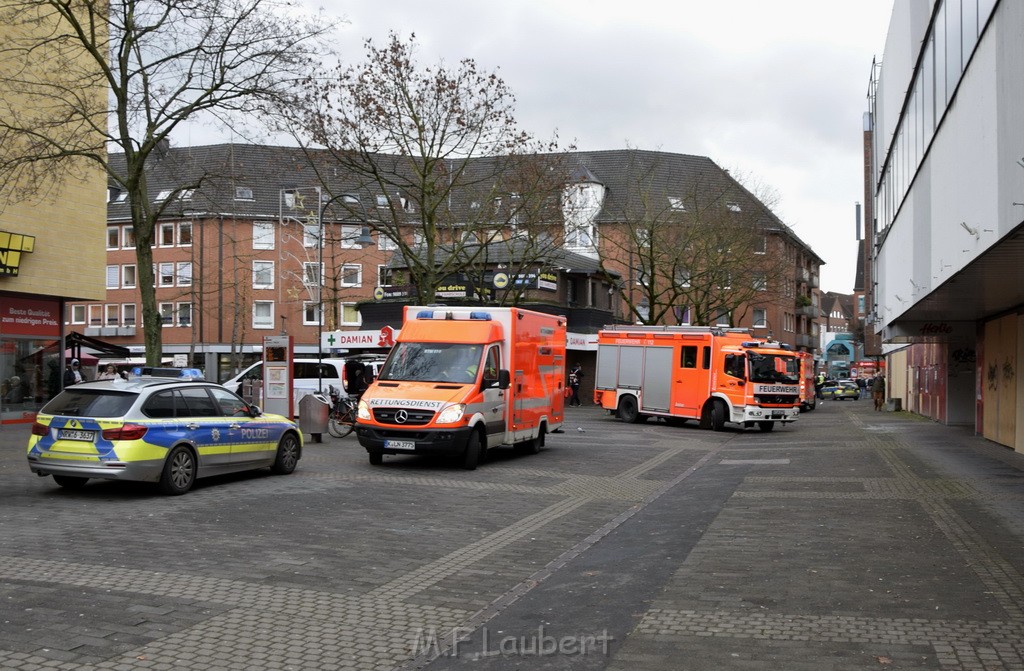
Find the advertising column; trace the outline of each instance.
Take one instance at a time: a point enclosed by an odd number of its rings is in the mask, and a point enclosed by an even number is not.
[[[294,416],[293,393],[293,344],[291,336],[265,336],[264,341],[264,412],[282,415],[289,418]]]

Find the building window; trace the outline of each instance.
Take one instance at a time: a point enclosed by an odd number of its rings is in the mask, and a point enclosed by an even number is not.
[[[105,326],[117,326],[119,322],[119,304],[109,304],[104,307],[105,319]]]
[[[106,245],[108,250],[118,249],[120,241],[120,227],[115,226],[107,227],[107,243]]]
[[[322,286],[322,279],[321,267],[319,263],[304,262],[303,265],[303,284],[306,286]]]
[[[131,226],[123,226],[122,241],[122,248],[134,248],[136,245],[136,240],[133,227]]]
[[[271,222],[253,222],[253,249],[271,250],[275,248],[275,243],[274,224]]]
[[[274,289],[274,261],[253,261],[253,289]]]
[[[309,248],[317,247],[320,236],[320,226],[315,224],[307,224],[303,226],[303,246]]]
[[[135,288],[137,284],[136,264],[127,264],[122,267],[121,271],[122,279],[122,288]]]
[[[176,264],[177,286],[192,286],[192,262],[179,262]]]
[[[322,312],[320,304],[315,302],[303,302],[303,325],[322,325]]]
[[[753,289],[760,291],[767,291],[767,276],[763,273],[756,273],[753,278]]]
[[[120,268],[116,265],[108,265],[106,268],[106,289],[115,289],[119,288],[119,278]]]
[[[361,232],[361,226],[355,225],[343,225],[340,229],[341,236],[340,240],[339,247],[345,249],[351,249],[359,247],[357,241]]]
[[[88,307],[88,325],[98,327],[102,325],[102,305],[90,304]]]
[[[86,320],[86,305],[71,305],[71,324],[85,324]]]
[[[192,323],[192,303],[190,302],[177,303],[177,325],[183,327],[189,327]]]
[[[350,326],[358,326],[361,324],[360,317],[356,304],[341,304],[341,320],[343,325]]]
[[[677,306],[672,309],[679,325],[688,325],[692,323],[692,309],[688,306]]]
[[[377,244],[378,250],[385,251],[391,251],[397,249],[398,247],[397,243],[390,237],[380,232],[377,237]]]
[[[754,253],[762,255],[767,253],[767,236],[758,236],[754,243]]]
[[[250,187],[240,186],[236,186],[234,200],[239,201],[254,201],[254,196],[253,189]]]
[[[723,310],[719,311],[714,320],[715,325],[720,326],[731,326],[731,312],[727,310]]]
[[[161,319],[162,327],[170,327],[174,325],[174,303],[160,303],[158,307]]]
[[[274,317],[274,301],[255,301],[253,305],[253,329],[272,329],[274,325],[273,323]]]
[[[727,209],[731,212],[741,212],[742,209],[739,203],[731,201],[726,203]]]
[[[192,222],[181,222],[178,227],[178,245],[184,247],[192,246]]]
[[[388,208],[389,202],[387,196],[379,193],[376,197],[376,206],[379,208]]]
[[[169,189],[166,189],[158,192],[154,202],[161,202],[167,200],[170,196],[173,190]]]
[[[347,287],[357,287],[362,285],[361,276],[362,266],[359,264],[344,264],[341,270],[341,285]]]
[[[678,197],[674,197],[670,196],[668,199],[670,206],[671,210],[686,212],[686,207],[685,203],[682,198]]]
[[[134,326],[136,322],[136,304],[132,303],[121,305],[122,323],[126,326]]]
[[[165,223],[160,225],[159,230],[159,246],[164,247],[170,247],[175,245],[175,225],[172,223]]]
[[[384,264],[377,265],[377,286],[390,286],[392,283],[392,271],[388,266]]]
[[[763,308],[753,308],[753,328],[767,328],[767,310]]]
[[[175,278],[174,263],[159,263],[159,287],[169,287],[174,286]]]

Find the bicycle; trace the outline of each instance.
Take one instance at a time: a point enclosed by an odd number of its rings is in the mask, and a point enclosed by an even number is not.
[[[358,399],[348,396],[342,397],[332,385],[330,392],[332,407],[329,415],[328,430],[331,435],[338,438],[342,438],[348,435],[354,430],[357,416]]]

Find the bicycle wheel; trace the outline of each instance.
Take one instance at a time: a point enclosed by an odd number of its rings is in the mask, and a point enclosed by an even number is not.
[[[342,413],[332,414],[328,424],[328,429],[332,436],[340,438],[347,436],[355,429],[355,410],[349,406]]]

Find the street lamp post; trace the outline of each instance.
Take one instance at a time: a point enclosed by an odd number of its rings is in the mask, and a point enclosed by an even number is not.
[[[324,268],[323,252],[325,244],[324,237],[325,226],[324,215],[327,208],[330,204],[338,200],[348,203],[358,203],[362,211],[362,225],[360,235],[354,242],[361,248],[374,244],[369,231],[367,211],[358,196],[350,193],[339,193],[324,199],[322,188],[316,186],[318,201],[318,269],[319,273],[318,284],[318,335],[317,339],[318,361],[318,390],[323,394],[322,373],[323,349],[322,344],[323,336],[324,308],[323,293],[325,273]]]

